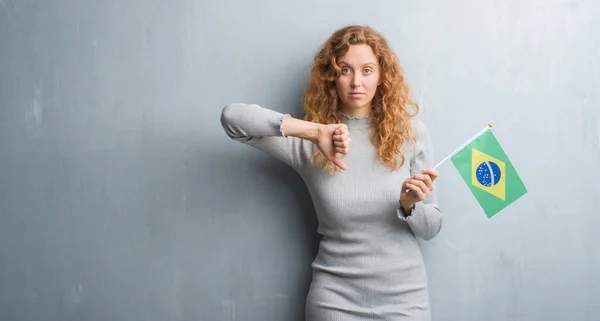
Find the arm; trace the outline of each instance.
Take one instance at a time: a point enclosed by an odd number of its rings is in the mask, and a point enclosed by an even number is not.
[[[221,123],[225,131],[230,138],[262,150],[289,165],[296,168],[309,162],[313,152],[318,147],[332,160],[341,167],[345,169],[345,164],[339,159],[333,156],[335,152],[346,154],[349,141],[346,125],[324,125],[293,118],[284,114],[252,104],[244,104],[238,103],[225,106],[221,114]]]
[[[308,147],[302,140],[286,136],[284,132],[284,125],[290,121],[297,124],[300,120],[292,120],[291,116],[253,104],[232,103],[225,106],[222,111],[221,116],[221,123],[228,137],[239,142],[247,144],[263,151],[283,162],[293,167],[298,166],[301,152]],[[291,133],[305,138],[310,139],[311,131],[309,124],[304,124],[302,128],[297,128]]]
[[[415,235],[429,241],[438,234],[441,228],[443,219],[442,215],[437,203],[437,192],[434,188],[425,199],[414,203],[411,210],[407,213],[405,208],[407,204],[399,204],[397,211],[398,217],[402,220],[406,221]],[[410,175],[420,174],[424,169],[433,167],[433,151],[431,139],[429,132],[425,124],[420,121],[416,121],[413,126],[413,130],[415,134],[416,142],[413,155],[410,160]]]

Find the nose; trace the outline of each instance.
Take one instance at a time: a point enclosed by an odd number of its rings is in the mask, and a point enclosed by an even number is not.
[[[361,79],[359,74],[357,73],[356,72],[353,76],[351,83],[352,88],[356,88],[360,87]]]

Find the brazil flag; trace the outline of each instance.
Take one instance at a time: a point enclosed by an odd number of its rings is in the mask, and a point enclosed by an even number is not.
[[[468,186],[488,217],[490,218],[506,207],[527,192],[526,188],[503,150],[491,131],[487,130],[455,154],[451,159],[454,165]]]

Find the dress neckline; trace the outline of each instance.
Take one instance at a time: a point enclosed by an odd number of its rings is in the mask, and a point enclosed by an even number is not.
[[[340,112],[343,118],[343,122],[349,127],[347,128],[358,129],[366,129],[370,128],[371,123],[371,119],[369,115],[359,116],[350,116],[344,113]]]

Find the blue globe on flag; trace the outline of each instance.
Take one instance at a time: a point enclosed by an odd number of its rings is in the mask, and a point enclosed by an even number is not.
[[[481,163],[476,170],[476,178],[479,183],[484,186],[489,187],[496,185],[500,180],[502,174],[500,168],[496,163],[489,161]]]

